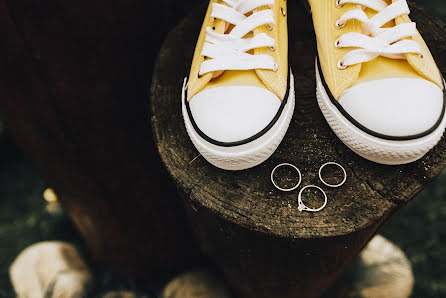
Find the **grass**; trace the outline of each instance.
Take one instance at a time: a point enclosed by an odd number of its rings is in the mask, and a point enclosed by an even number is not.
[[[46,186],[42,179],[32,166],[10,142],[1,142],[0,170],[0,297],[13,297],[13,291],[10,284],[8,273],[9,266],[19,252],[28,246],[39,241],[52,240],[63,240],[71,242],[83,250],[82,241],[69,220],[64,215],[56,216],[51,215],[45,211],[46,202],[42,199],[42,194]],[[446,247],[445,243],[446,235],[446,205],[443,200],[446,196],[446,170],[427,188],[415,198],[415,200],[405,207],[385,229],[382,234],[402,248],[412,263],[416,281],[413,297],[427,298],[432,297],[446,297],[446,270],[443,266],[446,262]],[[117,289],[130,289],[136,291],[143,291],[155,296],[156,288],[140,285],[130,278],[109,271],[95,264],[94,268],[97,284],[95,294]]]
[[[9,266],[20,252],[28,246],[41,241],[60,240],[72,243],[84,253],[84,247],[82,240],[67,217],[64,213],[53,215],[46,211],[46,204],[42,195],[44,190],[48,187],[38,173],[8,138],[0,134],[0,247],[0,297],[15,297],[9,278],[8,272]],[[158,289],[151,285],[139,285],[131,278],[109,271],[98,264],[91,264],[96,283],[93,296],[98,297],[107,291],[124,289],[136,291],[143,291],[149,298]]]
[[[45,211],[46,204],[42,197],[43,190],[47,187],[39,174],[10,141],[4,133],[6,129],[0,121],[0,256],[0,297],[14,297],[8,274],[9,266],[19,252],[31,244],[46,240],[65,240],[73,243],[82,250],[82,241],[70,222],[64,215],[56,216],[51,215]],[[421,193],[406,207],[395,218],[385,229],[382,234],[403,249],[412,263],[416,281],[413,297],[419,298],[440,297],[446,297],[446,270],[443,266],[446,262],[446,205],[443,201],[446,196],[446,172],[442,172],[439,178]],[[97,284],[95,291],[95,296],[106,291],[120,289],[140,290],[154,296],[157,288],[139,285],[131,279],[108,271],[97,264],[94,268]],[[446,5],[444,0],[416,0],[446,21]]]
[[[415,277],[416,282],[413,297],[446,297],[446,270],[443,266],[446,262],[446,231],[444,228],[446,225],[446,205],[444,201],[446,197],[446,171],[444,171],[436,180],[403,209],[385,229],[381,234],[391,240],[400,247],[404,251],[411,262]]]
[[[1,142],[0,170],[0,297],[14,297],[10,283],[8,273],[9,266],[19,252],[28,246],[39,241],[52,240],[63,240],[73,243],[83,251],[82,241],[69,220],[63,215],[57,216],[51,215],[45,211],[46,202],[42,199],[42,194],[46,186],[42,179],[32,166],[10,142]],[[443,200],[446,196],[446,170],[427,188],[405,207],[385,229],[382,234],[402,248],[412,263],[416,281],[413,297],[427,298],[432,297],[446,297],[446,270],[443,266],[446,262],[446,247],[445,243],[446,235],[446,205]],[[137,291],[143,291],[154,296],[157,289],[138,284],[130,278],[109,271],[95,264],[94,268],[97,284],[95,294],[103,293],[109,290],[122,289],[129,289]]]

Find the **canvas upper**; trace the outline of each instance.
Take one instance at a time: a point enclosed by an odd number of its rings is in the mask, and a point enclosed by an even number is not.
[[[425,79],[435,84],[443,90],[443,79],[427,46],[423,39],[419,33],[411,38],[421,46],[422,54],[407,54],[407,60],[399,60],[382,57],[380,56],[368,62],[355,65],[343,70],[339,69],[337,65],[338,61],[344,57],[353,48],[345,48],[339,49],[334,46],[335,41],[347,32],[362,32],[362,23],[356,20],[349,21],[344,28],[340,29],[336,28],[335,24],[338,19],[347,12],[356,8],[360,8],[362,6],[348,3],[340,7],[336,5],[336,0],[309,0],[313,17],[314,28],[316,33],[318,49],[318,58],[320,62],[324,78],[331,92],[336,99],[340,98],[344,91],[357,84],[375,80],[390,78],[414,78]],[[395,21],[385,25],[385,27],[391,27],[397,24],[408,23],[412,22],[407,14],[396,18]],[[369,18],[373,17],[377,12],[369,8],[364,9]],[[400,0],[387,0],[388,4],[396,2]]]
[[[270,26],[264,25],[256,28],[243,38],[252,38],[262,33],[276,40],[274,47],[265,47],[255,48],[247,53],[255,55],[270,55],[277,64],[277,69],[273,70],[267,69],[229,70],[210,72],[201,75],[200,70],[204,61],[212,59],[203,55],[203,48],[206,42],[206,35],[209,28],[220,34],[229,34],[234,27],[224,20],[212,17],[212,8],[214,3],[228,6],[224,1],[210,1],[196,46],[187,86],[187,98],[190,115],[198,130],[212,141],[221,142],[239,142],[250,138],[261,132],[277,115],[287,92],[288,84],[288,43],[286,1],[282,0],[274,0],[272,7],[264,5],[244,15],[249,16],[253,13],[269,9],[273,9],[275,25]]]
[[[444,88],[442,76],[426,44],[417,29],[413,36],[399,39],[416,42],[419,52],[401,54],[397,60],[379,55],[370,61],[354,64],[342,69],[339,64],[346,55],[357,48],[348,46],[339,48],[337,45],[339,40],[348,33],[359,33],[371,37],[375,37],[386,33],[366,34],[363,22],[356,19],[347,21],[344,27],[336,25],[341,17],[356,9],[362,9],[370,20],[379,13],[379,11],[352,3],[339,4],[337,0],[309,0],[312,12],[317,41],[318,51],[317,57],[321,74],[331,96],[348,119],[368,133],[387,139],[411,139],[423,136],[433,131],[440,122],[444,112]],[[406,13],[395,18],[381,27],[387,30],[401,24],[408,24],[413,23]],[[373,0],[386,7],[403,0]]]

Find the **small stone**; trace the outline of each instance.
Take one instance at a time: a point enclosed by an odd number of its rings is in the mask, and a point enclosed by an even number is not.
[[[9,273],[12,284],[16,293],[19,298],[63,297],[74,298],[86,297],[92,281],[92,276],[87,266],[74,246],[68,243],[55,241],[49,242],[42,242],[32,245],[21,252],[16,258],[10,267]]]
[[[369,243],[360,254],[358,258],[358,268],[356,271],[356,281],[351,292],[347,297],[373,298],[378,297],[406,298],[411,296],[414,283],[414,277],[410,263],[403,251],[384,237],[377,234]]]
[[[195,271],[187,272],[178,276],[168,283],[162,291],[161,298],[229,298],[233,296],[224,284],[222,280],[218,278],[215,274],[205,270],[197,270]]]
[[[47,203],[46,208],[45,206],[45,211],[49,214],[56,217],[60,217],[64,215],[64,211],[54,190],[50,188],[47,188],[43,193],[43,197]]]
[[[49,203],[56,203],[58,202],[58,198],[56,194],[53,189],[49,188],[48,188],[43,192],[43,196],[45,200]]]

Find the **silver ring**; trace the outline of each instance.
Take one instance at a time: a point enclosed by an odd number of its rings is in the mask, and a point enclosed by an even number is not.
[[[298,197],[298,209],[300,212],[305,211],[312,212],[316,212],[320,211],[326,207],[328,201],[327,196],[323,189],[317,186],[313,185],[307,185],[300,190]],[[321,207],[316,209],[308,208],[302,201],[302,194],[305,189],[307,189],[308,188],[315,188],[322,192],[322,193],[324,196],[324,203]]]
[[[346,182],[347,176],[346,169],[345,171],[344,167],[339,164],[335,162],[327,162],[320,167],[319,172],[319,178],[321,182],[325,185],[329,187],[336,188],[341,186]],[[344,177],[342,181],[338,184],[330,184],[323,180],[322,175],[322,169],[328,165],[335,165],[341,168],[344,174]]]
[[[271,181],[274,186],[278,189],[282,191],[287,192],[292,191],[298,188],[301,183],[302,179],[302,176],[300,171],[297,167],[292,164],[288,163],[283,163],[278,165],[272,170],[271,175]],[[294,187],[285,189],[280,187],[275,183],[274,178],[274,174],[277,169],[283,166],[289,166],[293,168],[298,172],[299,176],[299,180],[297,184]]]

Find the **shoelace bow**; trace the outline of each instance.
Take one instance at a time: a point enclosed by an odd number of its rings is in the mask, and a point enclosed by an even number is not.
[[[336,6],[341,7],[347,3],[359,4],[363,6],[363,10],[359,9],[355,9],[347,12],[336,22],[336,27],[341,30],[349,20],[357,20],[363,23],[363,34],[351,32],[343,35],[335,41],[335,47],[340,48],[354,47],[359,49],[353,50],[346,54],[338,63],[339,69],[344,69],[349,66],[369,61],[381,56],[393,59],[407,59],[407,54],[422,54],[420,45],[415,41],[404,38],[413,37],[417,32],[415,23],[403,23],[390,28],[380,28],[384,25],[400,16],[411,13],[406,0],[401,0],[389,5],[383,0],[336,0]],[[378,12],[375,16],[369,19],[364,11],[367,7]]]
[[[202,62],[200,69],[199,76],[211,72],[229,70],[241,70],[258,69],[277,70],[277,65],[273,57],[266,55],[253,55],[247,52],[256,48],[269,47],[273,49],[275,46],[275,40],[264,33],[258,34],[251,38],[242,38],[256,28],[266,24],[269,27],[275,24],[274,13],[272,9],[267,9],[255,12],[252,11],[262,6],[267,6],[272,7],[274,4],[274,0],[222,0],[226,5],[215,3],[212,4],[212,8],[211,17],[225,21],[228,24],[234,25],[233,29],[227,34],[220,34],[215,32],[213,28],[206,27],[206,36],[201,55],[209,58]],[[252,12],[249,16],[245,15]]]

